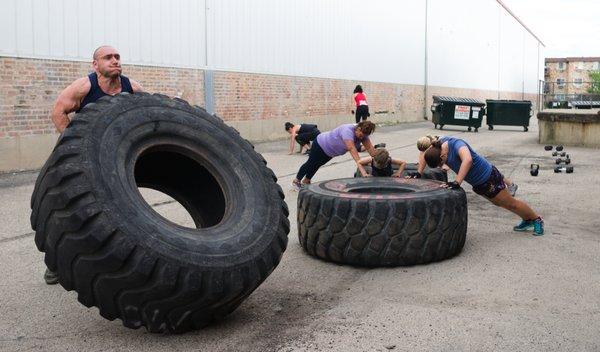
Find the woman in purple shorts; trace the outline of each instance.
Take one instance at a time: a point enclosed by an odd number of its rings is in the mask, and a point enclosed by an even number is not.
[[[293,189],[299,190],[302,184],[310,184],[312,178],[319,168],[325,164],[334,157],[343,155],[349,151],[356,163],[357,167],[364,178],[370,176],[366,172],[363,166],[359,163],[360,159],[358,152],[361,148],[361,144],[371,156],[375,156],[375,149],[369,138],[375,129],[375,125],[370,121],[363,121],[356,124],[344,124],[330,131],[319,134],[313,142],[308,159],[300,168],[295,178],[292,182]]]
[[[519,215],[522,219],[521,223],[514,227],[514,231],[525,231],[533,229],[535,235],[544,235],[544,222],[541,216],[534,211],[528,204],[515,198],[507,191],[503,176],[497,168],[483,157],[479,155],[463,140],[450,137],[442,137],[438,140],[433,142],[425,152],[424,157],[428,167],[439,167],[445,164],[456,173],[456,181],[445,183],[443,187],[458,188],[464,180],[472,185],[474,192],[487,198],[494,204]]]

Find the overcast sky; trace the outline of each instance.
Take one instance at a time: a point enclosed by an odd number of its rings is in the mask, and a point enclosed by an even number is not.
[[[510,9],[518,17],[526,24],[545,45],[544,57],[593,56],[600,56],[600,0],[502,0]]]

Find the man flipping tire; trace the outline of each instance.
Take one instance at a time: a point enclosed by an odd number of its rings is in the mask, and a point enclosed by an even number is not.
[[[88,104],[93,103],[105,96],[113,96],[122,92],[132,93],[144,91],[142,86],[137,82],[128,78],[122,74],[121,59],[120,55],[116,49],[110,46],[100,46],[94,51],[92,65],[94,71],[87,76],[78,79],[72,83],[60,93],[54,104],[51,115],[52,120],[59,133],[62,133],[71,121],[69,114],[78,112]],[[56,273],[46,268],[44,279],[47,284],[53,285],[58,283],[58,277]]]

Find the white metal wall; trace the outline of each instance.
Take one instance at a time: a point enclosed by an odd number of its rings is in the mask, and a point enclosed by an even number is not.
[[[93,50],[100,45],[108,44],[117,47],[126,62],[139,64],[190,67],[202,67],[206,65],[205,38],[205,0],[130,0],[126,1],[112,0],[0,0],[0,55],[26,57],[60,59],[90,61]]]
[[[424,21],[425,13],[424,0],[415,1],[313,0],[294,1],[266,0],[241,1],[236,0],[210,0],[209,13],[209,65],[219,69],[339,78],[423,84],[424,76]]]
[[[490,0],[479,1],[465,0],[429,0],[428,23],[428,29],[429,85],[438,86],[494,90],[498,89],[498,42],[499,34],[498,17],[499,7],[496,1]]]
[[[93,49],[102,44],[111,44],[119,49],[126,63],[149,65],[219,69],[226,70],[413,84],[425,84],[425,10],[427,2],[427,85],[533,93],[537,91],[537,82],[543,72],[538,41],[495,0],[420,0],[408,1],[386,0],[159,0],[1,0],[0,23],[0,56],[34,57],[89,61]]]

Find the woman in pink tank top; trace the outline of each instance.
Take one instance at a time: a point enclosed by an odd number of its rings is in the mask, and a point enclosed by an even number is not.
[[[361,120],[364,121],[370,116],[366,95],[364,93],[361,85],[357,85],[354,90],[353,99],[356,109],[355,115],[356,123],[359,123]]]

